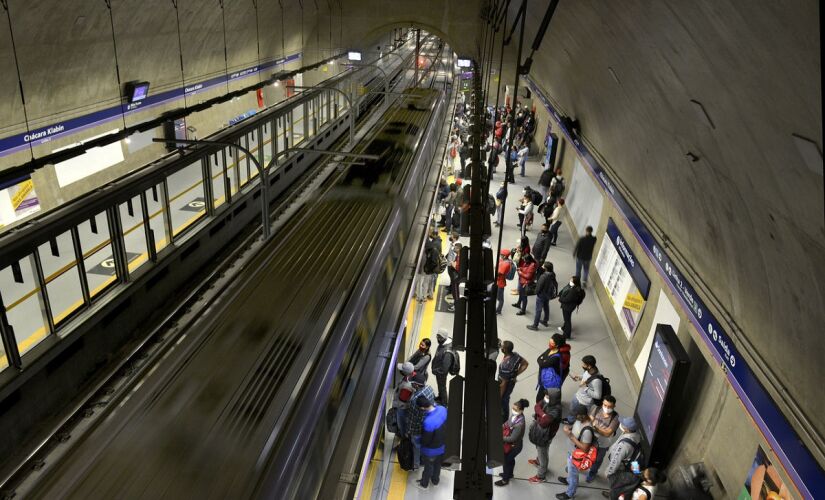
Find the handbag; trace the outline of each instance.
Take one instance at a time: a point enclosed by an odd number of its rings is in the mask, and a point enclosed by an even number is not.
[[[587,471],[596,461],[598,450],[597,446],[591,445],[587,451],[582,450],[577,447],[574,449],[571,458],[572,464],[580,471]],[[588,426],[582,429],[578,438],[580,441],[584,432],[589,428],[595,438],[595,433],[592,427]]]
[[[509,437],[512,431],[512,430],[508,425],[507,427],[506,422],[503,426],[503,437]],[[504,453],[507,454],[511,452],[514,444],[505,442],[503,445]]]

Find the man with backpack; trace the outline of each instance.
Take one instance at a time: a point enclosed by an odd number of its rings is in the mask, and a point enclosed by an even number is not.
[[[563,367],[564,361],[563,354],[560,349],[565,344],[563,336],[559,334],[554,334],[549,342],[549,347],[537,359],[537,363],[539,367],[536,402],[539,402],[544,396],[547,389],[560,389],[563,381]]]
[[[614,474],[611,478],[610,490],[609,494],[603,491],[602,495],[613,500],[653,500],[656,492],[656,487],[667,479],[664,473],[655,467],[648,467],[637,474],[630,472],[623,472]]]
[[[499,374],[498,378],[500,389],[500,393],[502,404],[502,420],[506,420],[510,412],[510,407],[509,400],[514,388],[518,376],[522,374],[530,364],[516,352],[514,350],[514,344],[510,341],[503,341],[501,344],[501,351],[504,355],[499,365]]]
[[[446,269],[446,260],[441,253],[441,239],[437,231],[432,231],[425,244],[424,257],[421,269],[422,273],[419,277],[418,298],[421,301],[432,299],[438,275]]]
[[[430,405],[435,405],[435,393],[431,386],[425,384],[423,385],[416,385],[416,391],[411,397],[407,415],[408,425],[408,436],[411,440],[413,445],[413,465],[414,469],[419,468],[421,461],[421,443],[422,427],[424,416],[424,411],[421,405],[416,403],[424,399],[428,401]]]
[[[438,485],[440,481],[440,471],[445,451],[447,411],[445,407],[437,405],[422,395],[415,400],[415,404],[421,410],[422,416],[421,435],[419,439],[420,452],[424,467],[421,479],[416,482],[417,487],[421,489],[428,489],[430,481],[434,485]]]
[[[567,491],[555,495],[558,500],[567,500],[574,497],[578,486],[579,472],[587,470],[596,458],[594,445],[595,437],[595,432],[590,423],[590,419],[585,407],[578,407],[575,413],[575,422],[571,425],[564,425],[563,432],[572,443],[573,447],[567,461],[567,477],[559,476],[558,481],[567,486]]]
[[[591,355],[587,355],[582,358],[582,362],[583,376],[571,375],[572,379],[579,382],[579,388],[571,401],[571,413],[574,415],[579,407],[584,407],[588,412],[592,406],[600,406],[604,397],[612,394],[609,379],[603,376],[599,371],[597,366],[595,357]]]
[[[435,355],[432,361],[431,370],[436,378],[438,390],[436,401],[444,406],[448,405],[447,375],[458,375],[460,368],[460,362],[457,354],[452,348],[452,342],[448,335],[447,330],[442,328],[438,332],[436,336],[438,345]]]
[[[541,188],[541,193],[543,197],[549,196],[550,186],[553,179],[554,175],[553,169],[549,166],[548,166],[543,162],[541,163],[542,171],[538,183]]]
[[[564,323],[562,327],[558,327],[558,331],[564,334],[566,339],[571,338],[572,330],[572,314],[579,306],[583,301],[586,296],[586,292],[581,288],[577,277],[572,276],[568,284],[559,291],[558,297],[563,316]]]
[[[501,257],[498,265],[496,282],[497,288],[497,301],[496,314],[501,315],[504,302],[504,292],[507,284],[507,280],[513,279],[516,272],[516,266],[510,259],[510,249],[502,249],[500,253]]]
[[[545,222],[541,226],[540,231],[535,240],[532,249],[533,256],[540,265],[544,264],[550,247],[550,240],[549,227]]]
[[[537,484],[545,482],[548,471],[549,457],[549,447],[560,426],[562,410],[561,401],[561,390],[555,388],[545,389],[545,394],[536,404],[534,408],[534,419],[528,431],[528,438],[537,448],[537,458],[528,460],[528,463],[537,467],[536,474],[529,479],[530,483]]]
[[[538,279],[536,286],[536,302],[534,320],[532,324],[527,326],[527,329],[537,331],[539,322],[547,328],[549,325],[549,305],[551,300],[557,296],[558,292],[558,285],[555,274],[553,270],[553,264],[550,262],[545,262],[543,266],[544,271]],[[540,319],[543,313],[544,320]]]
[[[596,460],[589,470],[585,480],[589,483],[595,479],[601,465],[608,450],[611,438],[615,435],[620,423],[618,413],[615,409],[616,403],[616,399],[611,395],[605,395],[601,406],[595,406],[590,410],[591,423],[596,433],[596,440],[594,443],[597,447],[597,456]]]
[[[634,417],[624,417],[620,419],[619,430],[621,433],[619,438],[610,447],[607,452],[606,458],[608,462],[607,468],[605,472],[608,478],[617,472],[622,471],[630,471],[632,461],[641,462],[642,455],[641,444],[641,437],[637,429],[637,425]]]

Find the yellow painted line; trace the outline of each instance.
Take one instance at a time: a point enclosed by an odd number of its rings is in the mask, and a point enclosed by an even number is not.
[[[408,473],[402,469],[401,469],[398,463],[394,461],[392,464],[392,468],[389,488],[387,496],[387,500],[404,500],[406,492]]]

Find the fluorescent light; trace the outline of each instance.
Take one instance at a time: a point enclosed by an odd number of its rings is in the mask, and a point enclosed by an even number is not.
[[[279,85],[279,81],[275,81],[273,84],[274,87],[278,87]]]
[[[472,62],[470,59],[464,58],[458,58],[457,61],[457,66],[463,68],[468,68],[472,66]]]
[[[361,61],[362,59],[362,53],[359,51],[349,51],[348,54],[348,59],[351,61]]]

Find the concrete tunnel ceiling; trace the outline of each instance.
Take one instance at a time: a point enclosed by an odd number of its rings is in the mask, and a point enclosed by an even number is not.
[[[818,1],[796,0],[785,3],[702,0],[694,2],[561,2],[529,75],[565,112],[581,121],[582,133],[666,235],[673,249],[702,277],[723,311],[718,316],[730,316],[739,331],[737,342],[757,354],[750,364],[764,366],[795,401],[822,441],[823,425],[815,416],[825,413],[825,401],[811,391],[825,378],[825,349],[816,337],[825,324],[825,208],[822,167],[808,166],[795,146],[794,135],[809,139],[822,148],[821,83]],[[303,44],[310,64],[337,49],[369,46],[394,27],[418,25],[444,36],[459,54],[477,54],[482,0],[381,0],[227,1],[222,4],[180,0],[185,31],[193,36],[185,69],[205,74],[224,69],[221,22],[227,26],[226,47],[236,66],[280,56]],[[27,91],[27,101],[40,101],[40,118],[117,101],[114,68],[104,60],[111,56],[109,19],[101,1],[29,3],[10,0],[14,33],[49,41],[22,47],[32,50],[21,68],[36,76],[39,62],[48,61],[60,73]],[[112,0],[116,22],[127,35],[118,50],[123,72],[138,74],[153,66],[171,77],[159,85],[179,84],[178,45],[170,0]],[[545,1],[529,2],[525,42],[530,44],[544,13]],[[7,99],[0,105],[3,127],[23,122],[21,108]],[[6,75],[0,84],[19,103],[16,78]],[[511,82],[514,45],[508,47],[503,82]],[[0,46],[7,46],[9,35],[6,26],[0,30]],[[7,50],[1,52],[3,67],[14,67]],[[512,20],[520,2],[513,1],[508,14]],[[61,68],[56,57],[70,62]]]

